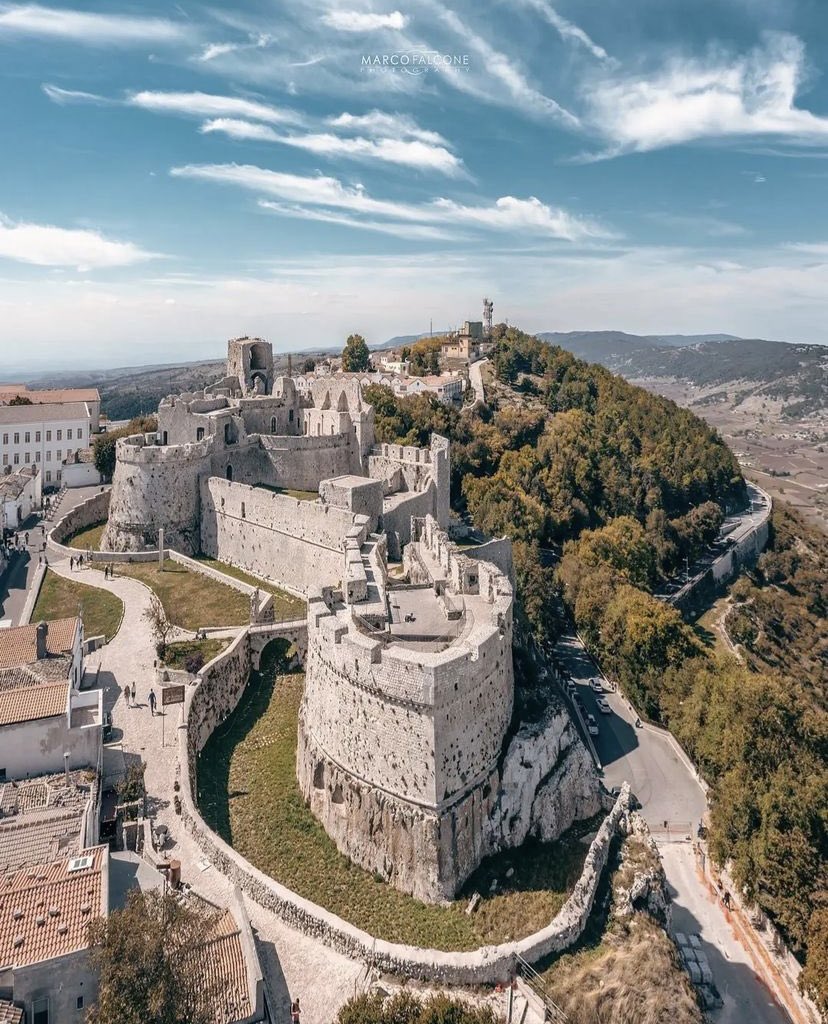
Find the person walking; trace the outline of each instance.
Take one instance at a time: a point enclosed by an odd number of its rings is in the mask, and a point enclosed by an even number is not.
[[[75,561],[73,556],[70,556],[70,571],[74,571]]]
[[[156,697],[152,688],[149,692],[148,700],[153,718],[155,715],[156,701]]]
[[[132,684],[131,691],[132,705],[137,707],[136,700],[136,686],[134,682]]]
[[[130,687],[128,684],[124,686],[124,695],[128,708],[132,707],[132,700]]]
[[[300,1017],[301,1011],[299,998],[297,997],[291,1002],[291,1024],[300,1024]]]

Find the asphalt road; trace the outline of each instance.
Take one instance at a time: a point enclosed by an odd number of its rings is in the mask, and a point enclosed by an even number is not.
[[[584,710],[595,717],[600,731],[592,740],[603,767],[604,784],[610,789],[628,780],[658,844],[673,903],[673,929],[699,935],[725,1005],[709,1015],[716,1024],[790,1024],[789,1017],[777,1004],[738,939],[721,901],[709,891],[696,870],[692,845],[685,838],[694,835],[706,806],[706,797],[692,767],[663,732],[644,725],[637,727],[635,710],[616,692],[611,691],[576,635],[563,637],[554,652],[575,683]],[[596,699],[602,695],[608,702],[613,713],[605,715],[598,710]],[[603,694],[594,693],[589,684],[591,678],[602,678]]]

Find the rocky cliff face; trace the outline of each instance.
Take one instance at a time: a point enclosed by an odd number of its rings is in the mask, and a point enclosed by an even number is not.
[[[508,847],[519,846],[530,835],[542,841],[554,841],[576,821],[590,817],[605,809],[600,783],[592,759],[581,741],[567,712],[553,701],[540,721],[522,726],[509,743],[502,766],[500,792],[487,824],[487,839],[492,852]]]

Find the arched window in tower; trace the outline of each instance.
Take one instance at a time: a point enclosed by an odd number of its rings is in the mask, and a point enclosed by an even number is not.
[[[290,408],[289,413],[289,421],[291,424],[294,420],[294,410]]]
[[[270,422],[270,430],[271,434],[276,434],[277,430],[277,418],[273,415]]]
[[[168,433],[165,429],[162,434],[162,444],[166,446],[168,443]]]
[[[198,427],[196,433],[196,441],[200,441],[204,439],[204,427]]]
[[[228,464],[226,468],[226,479],[232,482],[233,478],[233,468],[231,464]]]

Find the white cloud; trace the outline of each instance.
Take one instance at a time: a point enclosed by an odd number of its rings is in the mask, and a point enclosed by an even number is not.
[[[166,19],[86,12],[68,9],[58,9],[29,4],[25,5],[5,5],[0,8],[0,32],[61,38],[92,45],[130,45],[142,43],[166,43],[178,41],[188,34],[187,26],[170,21]]]
[[[463,41],[463,45],[478,56],[486,73],[506,89],[511,98],[524,114],[553,118],[571,127],[579,126],[578,118],[552,98],[548,97],[531,86],[523,74],[516,60],[497,50],[460,20],[455,12],[443,6],[442,0],[426,0],[428,6],[441,21]],[[460,74],[449,74],[446,79],[459,87],[475,91],[475,87],[465,85],[467,76]],[[494,94],[489,96],[490,100],[497,101],[498,97]]]
[[[652,220],[669,228],[673,228],[680,232],[695,235],[702,234],[711,237],[721,238],[743,236],[749,233],[743,225],[705,214],[675,214],[658,211],[654,211],[647,215]]]
[[[262,33],[253,37],[247,42],[234,42],[210,43],[205,46],[195,58],[198,62],[206,63],[225,55],[241,51],[266,48],[273,39],[269,34]]]
[[[220,164],[216,165],[188,165],[171,169],[171,175],[233,185],[260,192],[288,203],[348,210],[355,214],[423,224],[471,226],[487,230],[519,232],[572,241],[610,236],[609,232],[596,223],[550,206],[533,197],[524,200],[509,196],[500,197],[495,203],[471,206],[443,198],[420,204],[376,199],[369,195],[362,186],[346,186],[338,179],[325,176],[307,177],[284,173],[249,165]]]
[[[328,26],[340,31],[353,32],[368,32],[384,29],[401,30],[405,28],[408,22],[407,17],[397,10],[386,14],[354,11],[350,10],[331,10],[324,15],[322,20]]]
[[[86,103],[98,105],[106,105],[113,102],[106,97],[100,95],[78,90],[67,90],[44,82],[42,89],[48,98],[59,105]]]
[[[220,133],[227,135],[232,138],[243,141],[249,140],[258,141],[279,142],[282,138],[270,125],[231,118],[216,118],[203,122],[198,131],[203,134]]]
[[[0,257],[34,265],[58,267],[74,267],[81,270],[127,266],[155,258],[159,255],[144,250],[132,243],[111,240],[92,230],[71,229],[21,222],[15,223],[0,215]]]
[[[452,234],[436,227],[406,223],[363,220],[343,214],[280,203],[267,200],[259,200],[260,207],[285,216],[301,219],[317,221],[388,234],[402,239],[425,240],[459,240],[457,234]]]
[[[387,136],[397,138],[409,138],[438,145],[447,145],[446,140],[439,133],[420,128],[413,119],[405,115],[385,113],[376,109],[364,115],[354,115],[347,112],[328,119],[328,124],[332,127],[353,131],[361,131],[373,136]]]
[[[179,114],[196,117],[229,117],[244,118],[271,123],[294,123],[302,119],[296,112],[256,101],[235,97],[209,94],[201,92],[175,92],[141,91],[129,95],[126,101],[129,105],[156,112]]]
[[[562,16],[545,0],[520,0],[527,6],[539,13],[558,33],[564,40],[573,40],[586,48],[592,55],[601,60],[607,60],[609,55],[606,50],[591,39],[586,32]]]
[[[587,83],[584,92],[594,126],[610,141],[614,152],[644,151],[700,139],[733,136],[775,135],[811,141],[828,138],[828,117],[820,117],[794,105],[804,72],[804,46],[796,37],[785,34],[767,35],[764,44],[746,56],[732,58],[717,52],[705,61],[672,59],[663,71],[649,78],[628,77],[621,79],[608,77]]]

